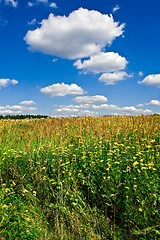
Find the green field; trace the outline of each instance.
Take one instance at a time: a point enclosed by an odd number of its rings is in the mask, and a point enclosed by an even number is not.
[[[160,148],[160,115],[153,116],[117,117],[60,118],[20,120],[0,120],[0,179],[1,183],[0,194],[0,239],[24,239],[63,240],[92,239],[120,240],[127,239],[148,240],[160,239],[159,216],[158,210],[160,197],[159,192],[159,170]]]

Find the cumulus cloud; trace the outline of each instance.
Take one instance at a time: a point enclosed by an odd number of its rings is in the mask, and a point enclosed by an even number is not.
[[[117,5],[113,8],[113,13],[121,8]]]
[[[18,84],[18,81],[13,79],[12,80],[8,79],[0,79],[0,89],[3,87],[8,87],[10,84],[14,85]]]
[[[137,107],[142,107],[146,105],[149,105],[160,106],[160,101],[156,100],[152,100],[148,103],[140,104],[138,104]]]
[[[152,114],[152,111],[149,109],[145,109],[145,110],[131,106],[120,107],[112,104],[102,104],[98,105],[92,104],[88,104],[88,109],[87,110],[84,103],[84,109],[81,108],[83,108],[82,105],[60,105],[59,108],[55,109],[53,113],[54,113],[54,116],[77,116],[87,116],[106,115],[106,114],[113,115],[140,115],[144,114],[145,115]]]
[[[81,110],[80,113],[81,116],[97,116],[98,114],[98,112],[96,112],[88,110]]]
[[[7,109],[1,110],[0,108],[0,115],[15,115],[23,113],[20,111],[14,111]]]
[[[139,84],[144,84],[150,86],[154,86],[160,88],[160,74],[151,74],[149,75],[142,80],[144,81],[138,81]]]
[[[121,80],[125,80],[127,77],[131,77],[134,76],[130,74],[129,76],[126,72],[122,71],[118,71],[120,72],[106,73],[102,74],[99,79],[99,81],[101,81],[105,83],[107,85],[114,85],[115,83],[116,82]]]
[[[137,110],[134,106],[130,106],[128,107],[123,107],[122,110],[127,111],[137,111]]]
[[[28,112],[37,110],[37,108],[33,107],[29,107],[17,105],[9,106],[11,105],[7,105],[5,106],[0,106],[0,115],[4,115],[13,114],[11,115],[17,114],[21,114],[26,111]]]
[[[152,111],[148,109],[144,110],[142,109],[138,109],[133,106],[129,106],[131,107],[124,107],[120,109],[124,112],[128,112],[130,114],[138,114],[136,115],[143,114],[152,114]]]
[[[120,108],[115,105],[103,104],[99,105],[92,105],[93,110],[94,109],[96,109],[99,110],[97,109],[102,110],[106,110],[111,111],[120,110]]]
[[[152,114],[152,111],[149,109],[144,109],[146,110],[140,109],[138,109],[133,106],[129,107],[125,107],[121,108],[121,111],[124,113],[128,113],[130,115],[138,115],[145,114],[143,115],[148,114],[146,115],[151,114]]]
[[[79,113],[79,109],[72,107],[71,108],[71,104],[70,106],[66,106],[58,108],[53,111],[54,117],[70,117],[68,116],[72,117],[76,116],[77,113]]]
[[[110,52],[101,52],[96,55],[89,57],[91,58],[82,62],[81,60],[77,60],[74,64],[77,68],[78,69],[82,69],[86,70],[90,72],[96,73],[105,72],[112,72],[121,70],[125,68],[128,62],[127,61],[124,57],[121,57],[118,53]]]
[[[105,110],[111,111],[110,112],[114,111],[118,112],[117,111],[123,115],[127,115],[125,114],[131,115],[135,115],[148,114],[152,114],[152,111],[148,109],[144,110],[142,109],[138,109],[133,106],[125,107],[119,107],[115,105],[102,104],[100,105],[92,105],[93,110],[94,109]]]
[[[18,81],[13,79],[14,80],[10,80],[10,83],[14,85],[18,84]]]
[[[79,105],[59,105],[60,108],[68,108],[72,109],[76,108],[79,109]]]
[[[106,97],[100,95],[97,95],[93,96],[81,96],[74,98],[74,100],[76,103],[87,104],[96,103],[100,103],[107,102],[108,101]]]
[[[81,109],[90,108],[91,104],[80,104],[79,107]]]
[[[150,102],[145,105],[151,105],[160,106],[160,101],[156,100],[151,100]]]
[[[62,113],[60,114],[65,114],[78,112],[80,111],[76,108],[64,107],[57,109],[54,110],[54,112]]]
[[[62,84],[59,83],[55,84],[54,84],[50,86],[43,88],[40,89],[41,92],[44,93],[51,95],[51,97],[59,96],[72,95],[82,95],[84,94],[84,90],[82,88],[75,84],[67,85],[69,84],[60,83]]]
[[[87,9],[80,8],[77,10],[72,12],[68,17],[64,16],[55,16],[51,13],[48,18],[49,19],[44,19],[41,23],[41,27],[36,29],[32,31],[28,31],[24,39],[29,46],[30,51],[37,51],[59,57],[64,58],[70,59],[74,59],[88,57],[96,53],[101,51],[107,44],[111,44],[114,39],[119,36],[123,34],[124,24],[119,25],[119,22],[115,22],[112,16],[106,15],[94,10],[90,11]]]
[[[17,7],[18,3],[17,1],[13,0],[5,0],[5,4],[8,5],[10,5],[14,7]]]
[[[72,108],[83,109],[87,109],[91,107],[91,104],[81,104],[79,105],[60,105],[59,107],[63,108],[62,107]],[[54,106],[55,106],[55,105],[54,104]],[[56,104],[56,106],[57,106],[57,105]]]
[[[88,110],[84,109],[86,110],[79,110],[79,108],[77,108],[72,105],[67,105],[69,106],[62,107],[54,110],[53,114],[55,115],[53,116],[59,117],[74,116],[94,116],[98,115],[98,113],[93,111]]]
[[[19,111],[33,111],[37,109],[36,107],[29,107],[17,105],[14,105],[9,107],[10,110]]]
[[[36,103],[32,100],[28,100],[30,101],[23,101],[18,104],[23,105],[28,105],[26,106],[31,105],[35,105]]]

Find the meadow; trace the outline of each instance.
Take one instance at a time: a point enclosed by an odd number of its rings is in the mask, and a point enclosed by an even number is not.
[[[159,216],[159,170],[160,148],[160,115],[151,116],[118,116],[71,118],[27,119],[19,120],[0,120],[0,240],[10,239],[67,240],[87,239],[98,240],[104,239],[109,240],[133,239],[142,240],[156,240],[160,239]]]

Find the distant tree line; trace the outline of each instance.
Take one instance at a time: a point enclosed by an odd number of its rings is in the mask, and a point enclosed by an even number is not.
[[[5,115],[7,116],[0,115],[0,119],[33,119],[37,118],[35,119],[39,118],[37,119],[44,118],[48,118],[48,116],[44,115]]]

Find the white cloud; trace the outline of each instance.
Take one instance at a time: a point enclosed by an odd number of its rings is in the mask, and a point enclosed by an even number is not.
[[[47,4],[48,2],[48,0],[37,0],[37,3],[43,3]]]
[[[49,15],[48,19],[44,19],[41,23],[41,27],[36,29],[32,31],[28,31],[24,39],[29,46],[30,51],[37,51],[59,57],[64,58],[71,59],[75,59],[79,58],[88,57],[95,53],[100,52],[107,44],[111,44],[114,39],[119,36],[123,34],[124,24],[119,25],[119,22],[115,22],[112,16],[106,15],[94,10],[90,11],[87,9],[80,8],[77,10],[72,12],[68,17],[64,16],[55,16],[52,14]]]
[[[60,108],[69,108],[73,109],[74,108],[78,108],[79,110],[79,105],[59,105]]]
[[[149,75],[142,80],[144,81],[138,81],[139,84],[143,84],[151,86],[154,86],[160,88],[160,74],[152,74],[150,75]]]
[[[134,75],[128,75],[126,72],[122,71],[118,71],[120,72],[106,73],[102,74],[99,79],[99,81],[101,81],[105,83],[107,85],[114,85],[115,83],[116,82],[122,80],[124,80],[128,77],[132,77]]]
[[[56,3],[52,2],[52,4],[51,2],[49,6],[53,8],[57,8],[57,7]]]
[[[121,8],[117,5],[113,8],[113,13]]]
[[[67,85],[69,84],[60,83],[62,84],[59,83],[55,84],[54,84],[50,86],[40,89],[41,92],[44,93],[51,95],[51,97],[59,96],[72,95],[82,95],[84,94],[84,90],[80,87],[75,84]]]
[[[2,110],[0,110],[0,115],[13,115],[20,114],[23,112],[19,111],[14,111],[6,109]]]
[[[115,105],[102,104],[100,105],[92,105],[93,110],[94,109],[105,110],[111,111],[120,110],[120,108]]]
[[[138,104],[137,107],[143,107],[145,105],[149,105],[160,106],[160,101],[156,100],[152,100],[148,103],[142,104]]]
[[[152,100],[148,103],[145,104],[147,105],[151,105],[160,106],[160,101],[156,100]]]
[[[125,107],[121,108],[122,112],[125,112],[123,113],[128,112],[130,114],[138,115],[141,114],[152,114],[152,111],[148,109],[144,110],[135,108],[134,106],[129,106],[131,107]]]
[[[68,116],[72,117],[76,116],[77,113],[79,113],[79,109],[72,107],[68,106],[64,106],[66,107],[63,107],[56,109],[53,111],[54,117],[70,117]]]
[[[131,107],[123,107],[122,110],[127,111],[137,111],[137,109],[133,106],[129,106]]]
[[[18,104],[24,105],[28,105],[26,106],[31,105],[35,105],[36,103],[32,100],[28,100],[30,101],[23,101]]]
[[[13,79],[14,80],[10,80],[10,83],[14,85],[18,84],[18,81]]]
[[[35,19],[33,19],[33,20],[29,22],[28,20],[28,25],[35,25],[37,20]]]
[[[54,110],[53,114],[55,114],[53,115],[58,117],[74,116],[93,116],[98,115],[98,113],[93,111],[88,110],[84,109],[86,110],[78,110],[80,109],[73,105],[67,105],[69,106],[62,107]]]
[[[37,109],[36,107],[27,107],[29,106],[25,107],[27,106],[14,105],[9,107],[10,110],[19,111],[33,111]]]
[[[100,95],[97,95],[93,96],[81,96],[74,98],[74,101],[77,103],[85,104],[96,103],[101,103],[106,102],[108,101],[106,97]]]
[[[88,108],[90,108],[91,104],[81,104],[80,103],[79,108],[83,109]]]
[[[11,115],[17,114],[21,114],[26,111],[28,112],[37,110],[37,108],[33,107],[29,107],[17,105],[9,106],[11,105],[7,105],[5,106],[0,106],[0,115],[4,115],[13,114]]]
[[[62,107],[63,108],[56,109],[54,110],[55,114],[57,111],[57,113],[66,114],[78,112],[80,111],[76,108]]]
[[[87,109],[91,107],[91,104],[82,104],[78,105],[59,105],[60,108],[65,108],[63,107],[72,108],[83,109]],[[57,107],[57,105],[53,105],[56,107]]]
[[[92,105],[92,108],[95,109],[104,110],[108,110],[110,112],[114,111],[118,112],[117,111],[121,113],[123,115],[127,115],[125,114],[131,115],[135,115],[148,114],[152,114],[152,111],[148,109],[144,110],[142,109],[138,109],[133,106],[125,107],[119,107],[115,105],[102,104],[100,105]]]
[[[13,0],[5,0],[5,4],[8,5],[10,5],[14,7],[17,7],[18,3],[17,1]]]
[[[38,4],[43,4],[48,7],[57,8],[56,3],[51,2],[53,3],[49,3],[49,1],[47,0],[37,0],[33,2],[28,2],[28,6],[30,7],[40,5]]]
[[[0,90],[2,87],[6,87],[11,84],[13,85],[18,84],[18,81],[13,79],[14,80],[6,79],[0,79]]]
[[[59,60],[58,59],[56,58],[51,61],[55,62]]]
[[[35,5],[34,3],[30,2],[28,2],[28,6],[31,7]]]
[[[81,116],[97,116],[98,114],[98,112],[91,111],[87,110],[81,110],[80,113]]]
[[[143,76],[143,72],[141,71],[139,71],[138,75],[141,76]]]
[[[143,104],[138,104],[137,107],[143,107],[145,105]]]
[[[82,63],[81,60],[77,60],[74,64],[78,69],[82,69],[86,70],[90,72],[96,73],[105,72],[112,72],[121,70],[125,68],[128,62],[127,61],[124,57],[121,57],[118,53],[110,52],[100,52],[99,54],[92,56],[91,56],[89,60],[84,60]]]

